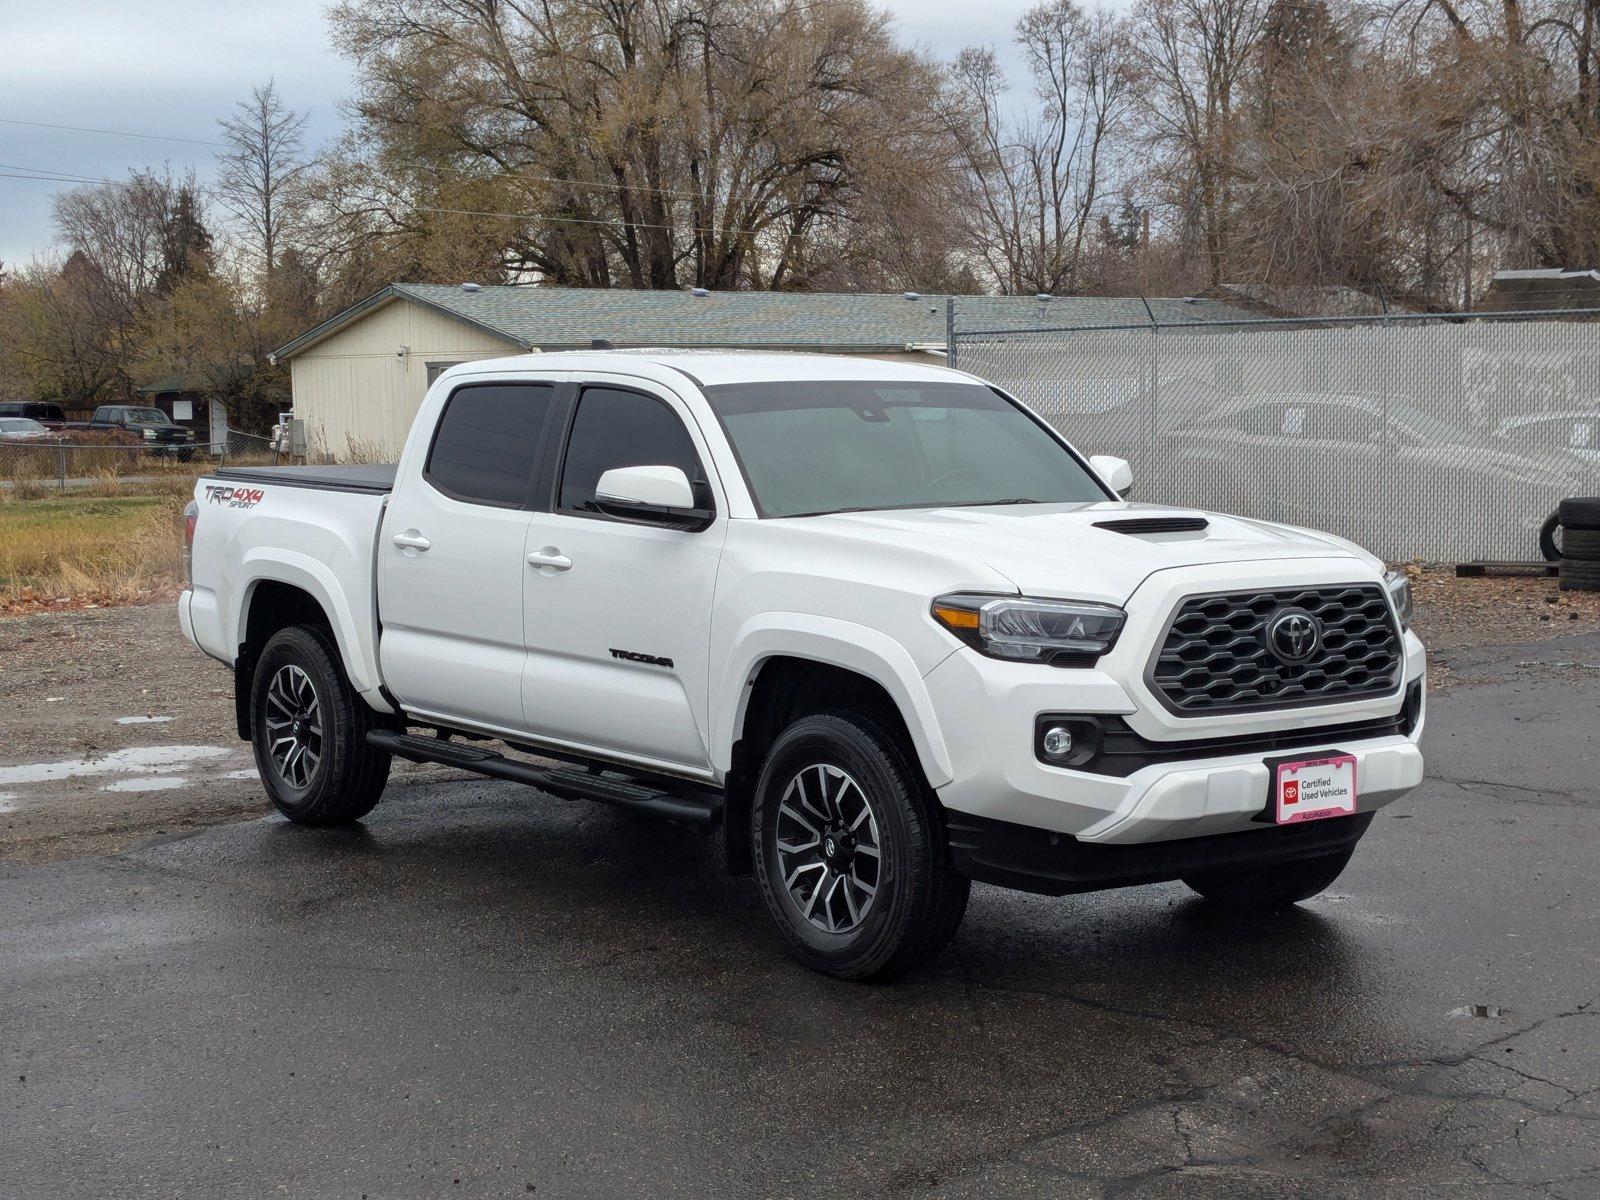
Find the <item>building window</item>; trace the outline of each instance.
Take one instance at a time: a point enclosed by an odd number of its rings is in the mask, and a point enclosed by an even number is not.
[[[426,363],[426,381],[428,388],[432,386],[443,372],[453,366],[460,364],[455,361],[431,361]]]

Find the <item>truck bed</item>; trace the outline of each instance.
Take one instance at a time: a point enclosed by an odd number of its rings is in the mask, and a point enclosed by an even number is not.
[[[210,474],[213,478],[258,485],[288,486],[313,489],[385,495],[392,491],[398,464],[367,464],[369,465],[289,466],[224,468]]]

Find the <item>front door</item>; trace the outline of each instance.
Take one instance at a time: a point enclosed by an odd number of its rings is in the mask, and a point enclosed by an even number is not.
[[[409,712],[511,731],[522,729],[523,599],[526,542],[540,457],[555,409],[556,383],[502,383],[460,385],[444,404],[421,476],[392,495],[378,546],[382,670],[388,686]]]
[[[591,383],[578,390],[550,510],[533,514],[528,532],[525,619],[528,653],[522,695],[529,733],[623,757],[700,772],[710,768],[706,722],[710,617],[716,574],[726,530],[725,505],[714,493],[703,464],[707,459],[700,431],[675,397],[628,386]],[[667,465],[681,467],[701,494],[700,504],[720,511],[707,529],[689,533],[605,517],[594,505],[596,483],[607,469],[640,465]]]

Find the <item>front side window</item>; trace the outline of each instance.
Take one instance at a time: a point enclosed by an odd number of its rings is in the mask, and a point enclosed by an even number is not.
[[[704,478],[696,450],[682,421],[663,401],[638,393],[594,386],[582,392],[572,426],[560,484],[559,507],[564,511],[599,514],[594,498],[600,477],[610,469],[632,466],[671,466],[681,468],[692,484]]]
[[[1075,456],[1026,411],[983,384],[817,381],[714,385],[704,389],[737,454],[760,513],[769,517],[819,515],[833,512],[1014,503],[1091,503],[1111,499]]]
[[[552,384],[496,384],[460,387],[450,397],[441,416],[425,470],[425,478],[438,489],[456,500],[505,507],[520,507],[528,501],[554,393]]]

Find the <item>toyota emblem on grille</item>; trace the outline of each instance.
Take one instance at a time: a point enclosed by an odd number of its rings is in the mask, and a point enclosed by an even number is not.
[[[1316,654],[1322,643],[1322,628],[1317,618],[1303,609],[1291,608],[1280,611],[1269,620],[1265,630],[1265,643],[1268,650],[1280,661],[1289,665],[1303,664]]]

